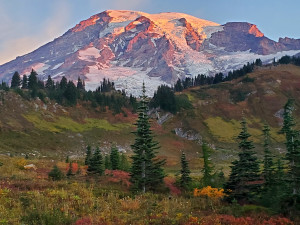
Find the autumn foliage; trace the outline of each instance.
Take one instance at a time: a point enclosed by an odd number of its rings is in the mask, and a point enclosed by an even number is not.
[[[194,197],[200,197],[198,196],[208,197],[212,199],[223,199],[221,198],[225,197],[224,189],[217,188],[213,188],[210,186],[208,186],[201,189],[194,188],[194,194],[193,192]]]

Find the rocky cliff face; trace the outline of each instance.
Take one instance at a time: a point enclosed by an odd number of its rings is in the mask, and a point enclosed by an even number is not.
[[[63,75],[75,81],[79,76],[84,79],[88,89],[95,89],[104,77],[114,80],[117,88],[124,89],[128,92],[136,95],[140,93],[141,84],[144,80],[148,88],[148,95],[152,94],[158,85],[165,84],[171,85],[179,78],[183,78],[187,76],[195,76],[201,73],[208,74],[214,74],[221,71],[228,71],[239,67],[247,62],[260,58],[264,61],[268,61],[286,54],[292,55],[300,52],[300,39],[280,39],[278,43],[269,39],[254,25],[247,23],[228,23],[222,26],[218,24],[181,13],[170,13],[150,14],[132,11],[104,11],[80,23],[60,37],[28,54],[17,58],[10,62],[0,66],[0,78],[8,82],[16,70],[22,75],[30,72],[32,68],[36,70],[42,79],[46,79],[48,75],[59,81]]]

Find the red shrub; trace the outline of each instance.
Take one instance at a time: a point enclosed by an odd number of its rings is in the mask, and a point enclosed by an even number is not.
[[[110,181],[116,183],[120,183],[127,186],[128,188],[130,185],[130,180],[129,182],[130,176],[131,175],[127,172],[119,170],[107,170],[106,168],[105,173],[105,175],[110,176],[108,179]]]
[[[181,194],[181,190],[175,186],[175,178],[169,177],[165,177],[164,180],[165,184],[169,189],[172,195],[179,195]]]

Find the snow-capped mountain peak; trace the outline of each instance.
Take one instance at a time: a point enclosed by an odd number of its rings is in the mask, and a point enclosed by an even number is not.
[[[145,81],[149,96],[161,84],[171,85],[179,78],[183,78],[187,76],[195,76],[201,73],[210,75],[219,72],[223,72],[235,69],[249,61],[259,58],[265,61],[287,54],[295,54],[300,52],[300,39],[280,39],[278,43],[269,39],[254,25],[247,23],[233,22],[222,25],[181,13],[167,13],[151,14],[135,11],[113,10],[107,10],[79,23],[60,37],[33,52],[0,66],[0,78],[8,81],[16,70],[21,74],[29,73],[33,67],[44,80],[49,75],[58,80],[63,76],[75,81],[79,76],[84,79],[88,89],[95,89],[104,77],[114,80],[117,89],[124,89],[129,93],[136,95],[140,93],[142,82]]]

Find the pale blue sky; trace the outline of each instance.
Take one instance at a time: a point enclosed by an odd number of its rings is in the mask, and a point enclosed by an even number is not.
[[[78,23],[82,20],[86,19],[95,14],[108,9],[118,9],[143,11],[148,13],[171,12],[183,12],[204,19],[216,22],[222,24],[233,21],[246,21],[257,25],[260,30],[268,37],[277,41],[279,37],[285,37],[300,38],[300,0],[195,0],[94,0],[0,0],[0,65],[15,58],[15,57],[32,51],[59,36]]]

